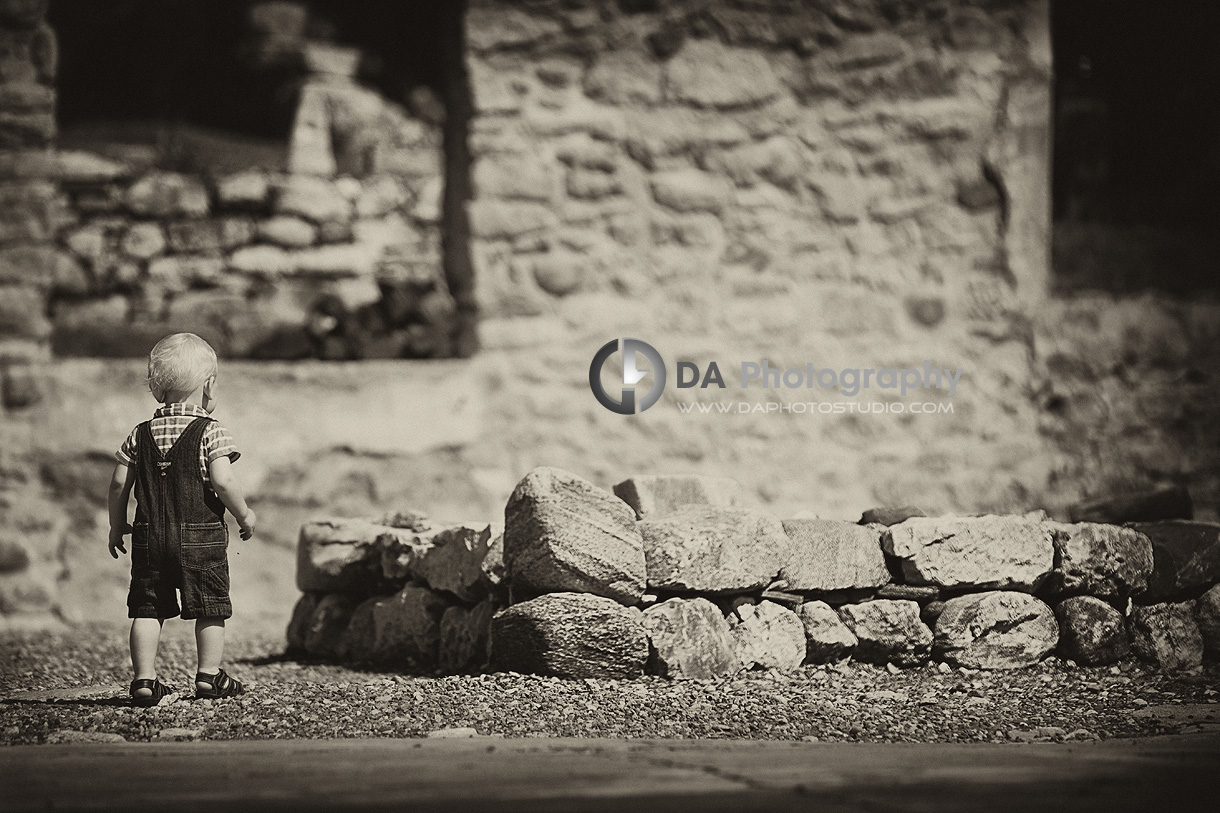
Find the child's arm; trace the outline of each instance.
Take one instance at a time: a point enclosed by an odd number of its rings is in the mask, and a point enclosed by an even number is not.
[[[256,514],[248,506],[232,472],[229,457],[221,456],[210,461],[208,468],[212,487],[227,509],[233,514],[239,524],[241,540],[249,540],[255,532]]]
[[[113,558],[118,558],[119,552],[126,553],[123,536],[132,532],[127,522],[127,511],[133,480],[130,467],[123,463],[117,463],[108,489],[109,537],[109,551]]]

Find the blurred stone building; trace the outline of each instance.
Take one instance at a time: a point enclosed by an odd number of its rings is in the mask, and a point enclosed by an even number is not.
[[[230,358],[263,360],[224,367],[242,398],[264,406],[299,392],[311,405],[291,443],[252,406],[237,415],[235,431],[251,439],[254,489],[287,538],[304,512],[402,504],[495,514],[518,475],[538,463],[566,467],[603,482],[640,470],[730,474],[779,512],[851,516],[874,503],[917,503],[934,512],[1060,508],[1074,499],[1170,482],[1189,486],[1203,514],[1216,514],[1218,427],[1214,397],[1220,309],[1209,296],[1058,291],[1051,268],[1052,12],[1046,0],[470,0],[469,4],[230,2],[176,4],[180,18],[146,4],[50,2],[0,0],[0,331],[9,504],[77,505],[71,530],[45,517],[8,515],[23,548],[65,550],[51,570],[73,560],[63,535],[88,536],[101,516],[91,484],[126,425],[140,417],[139,362],[101,366],[68,357],[139,356],[166,331],[195,330]],[[637,335],[673,359],[726,364],[766,357],[774,366],[962,368],[952,416],[684,415],[669,401],[633,419],[607,413],[588,393],[588,360],[608,339]],[[350,428],[349,385],[390,398],[421,392],[375,433]],[[463,357],[430,365],[320,368],[279,361]],[[750,399],[812,400],[812,394],[749,390]],[[105,417],[79,415],[91,398]],[[151,42],[178,58],[148,56]]]

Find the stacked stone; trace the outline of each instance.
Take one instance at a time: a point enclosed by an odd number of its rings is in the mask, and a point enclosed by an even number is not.
[[[1050,56],[1038,11],[1021,6],[996,10],[974,0],[954,0],[930,15],[922,6],[864,2],[826,13],[794,3],[617,3],[595,0],[524,6],[504,0],[474,0],[467,15],[467,59],[474,104],[472,234],[488,311],[507,315],[540,314],[574,291],[635,286],[637,275],[684,282],[693,291],[722,280],[759,297],[759,277],[834,286],[866,279],[904,293],[906,315],[922,328],[936,328],[958,297],[972,302],[971,319],[991,320],[1016,285],[1037,284],[1046,267],[1031,243],[1009,240],[997,225],[1001,203],[1022,209],[1033,231],[1047,228],[1034,165],[1044,165],[1045,121],[1034,121],[1048,101]],[[902,273],[914,252],[944,273],[935,283],[912,287]],[[996,265],[995,247],[1007,242],[1003,271],[990,278],[971,270]]]
[[[72,295],[53,298],[51,330],[58,353],[134,354],[168,329],[193,330],[212,340],[220,352],[239,357],[277,358],[433,355],[437,341],[430,332],[446,333],[443,323],[452,307],[440,273],[437,183],[410,185],[392,173],[331,178],[250,170],[214,178],[100,162],[107,169],[91,178],[60,178],[70,197],[70,222],[55,234],[64,257],[85,271]]]
[[[5,405],[26,406],[36,395],[31,376],[13,366],[46,355],[48,346],[61,355],[142,355],[153,341],[174,329],[202,333],[226,356],[264,358],[434,357],[451,355],[454,307],[441,270],[440,235],[442,179],[441,137],[438,125],[421,121],[353,80],[360,52],[322,44],[305,45],[304,59],[313,72],[305,85],[289,149],[288,172],[256,170],[218,175],[166,171],[153,166],[155,158],[128,149],[123,161],[53,148],[56,53],[55,35],[43,20],[47,2],[0,2],[0,220],[0,354]]]
[[[299,536],[296,578],[303,593],[294,610],[287,634],[289,651],[365,664],[416,670],[456,673],[480,668],[487,663],[488,630],[492,613],[505,602],[501,598],[500,540],[488,526],[434,522],[420,514],[406,513],[374,519],[335,519],[314,521],[303,526]]]
[[[80,269],[44,244],[63,223],[66,214],[53,180],[42,173],[22,172],[14,156],[28,152],[38,156],[56,135],[54,82],[57,69],[57,38],[45,21],[48,0],[5,0],[0,3],[0,405],[13,410],[33,405],[39,398],[33,366],[47,357],[47,338],[51,329],[43,306],[51,290],[72,289],[80,286]]]
[[[478,666],[473,656],[446,654],[446,624],[463,624],[458,640],[475,641],[494,669],[570,677],[631,677],[647,673],[707,680],[752,668],[786,670],[849,658],[892,667],[915,667],[934,659],[969,670],[1030,667],[1052,653],[1088,666],[1113,663],[1133,652],[1169,671],[1198,667],[1205,649],[1220,652],[1220,525],[1176,519],[1122,526],[1098,522],[1059,523],[1038,512],[1021,516],[927,517],[912,508],[870,510],[856,523],[825,519],[782,520],[743,505],[739,486],[732,479],[695,476],[636,476],[606,491],[570,472],[543,466],[521,479],[506,506],[502,541],[465,527],[459,547],[429,523],[397,529],[365,523],[313,524],[302,530],[298,579],[304,591],[289,637],[292,644],[314,654],[422,665],[445,670]]]

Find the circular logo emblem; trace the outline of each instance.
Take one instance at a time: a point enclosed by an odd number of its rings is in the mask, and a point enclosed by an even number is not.
[[[658,351],[646,342],[631,338],[623,338],[610,341],[600,348],[594,356],[589,372],[589,384],[594,395],[605,408],[619,414],[629,415],[645,411],[660,398],[666,384],[666,372],[663,360]],[[618,399],[608,393],[603,385],[601,376],[603,365],[615,352],[621,349],[622,361],[622,387]],[[651,387],[638,401],[638,411],[635,385],[650,372],[654,375]],[[647,360],[648,368],[642,370],[637,367],[637,358],[640,354]]]

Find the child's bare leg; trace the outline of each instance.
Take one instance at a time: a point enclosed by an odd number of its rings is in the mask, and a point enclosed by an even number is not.
[[[198,656],[198,672],[214,676],[218,670],[223,657],[225,628],[225,618],[198,618],[196,622],[195,632]],[[197,688],[211,689],[211,684],[203,682],[197,682]]]
[[[148,618],[137,618],[132,621],[129,640],[133,670],[135,679],[152,679],[156,677],[155,663],[159,642],[159,637],[164,619]],[[135,697],[148,697],[152,695],[152,689],[137,689]]]

